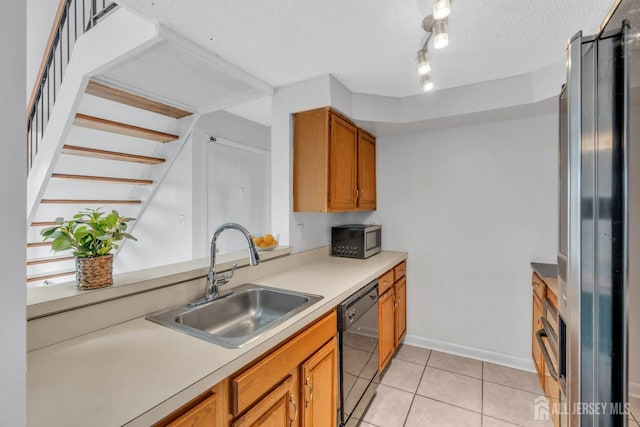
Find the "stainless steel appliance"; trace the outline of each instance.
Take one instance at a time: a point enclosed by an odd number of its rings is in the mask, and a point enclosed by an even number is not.
[[[632,220],[638,221],[638,212],[633,212],[638,191],[628,177],[638,168],[637,155],[640,137],[636,123],[639,119],[638,90],[640,79],[640,0],[620,0],[597,35],[585,37],[579,32],[571,41],[568,48],[567,85],[560,97],[560,206],[558,270],[558,374],[561,385],[562,426],[626,426],[628,421],[627,407],[628,395],[628,308],[628,286],[640,279],[629,275],[629,260],[638,256],[628,251],[633,246],[629,231]]]
[[[377,280],[370,283],[348,298],[338,306],[338,319],[340,358],[340,407],[338,417],[341,426],[352,425],[356,415],[363,413],[375,394],[376,385],[373,381],[378,373],[378,284]]]
[[[344,225],[332,227],[331,233],[332,237],[332,255],[342,257],[360,258],[364,259],[381,252],[381,226],[377,225],[355,224]]]

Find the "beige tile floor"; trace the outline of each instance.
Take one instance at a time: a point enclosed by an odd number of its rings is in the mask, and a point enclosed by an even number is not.
[[[538,421],[534,420],[534,401],[542,392],[535,374],[462,357],[406,345],[402,345],[382,377],[376,395],[366,412],[359,416],[361,427],[514,427],[554,426],[551,422]],[[632,412],[640,417],[640,399],[631,399]],[[631,417],[629,427],[640,427]]]

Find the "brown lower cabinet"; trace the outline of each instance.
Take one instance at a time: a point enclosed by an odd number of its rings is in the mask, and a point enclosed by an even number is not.
[[[378,306],[379,338],[379,371],[381,373],[393,355],[395,350],[395,329],[394,325],[395,321],[394,292],[392,287],[379,297]]]
[[[394,318],[395,324],[394,347],[398,347],[400,345],[400,341],[404,336],[406,332],[406,278],[404,277],[394,284],[395,308]]]
[[[301,395],[302,427],[312,427],[335,426],[337,422],[337,400],[338,380],[337,376],[338,350],[337,338],[334,338],[317,352],[300,367],[301,376],[300,381]]]
[[[382,372],[394,354],[406,332],[406,261],[403,261],[387,273],[383,274],[379,279],[378,323],[379,333],[379,372]],[[393,278],[393,284],[391,285],[391,278]]]
[[[549,306],[557,311],[557,296],[547,286],[540,276],[533,272],[532,279],[532,286],[533,290],[532,297],[532,356],[540,384],[543,391],[549,402],[550,416],[555,427],[559,426],[560,420],[559,406],[560,392],[560,386],[557,380],[553,378],[550,372],[554,368],[547,365],[543,354],[543,350],[537,337],[538,331],[543,330],[544,326],[542,318],[547,316],[547,320],[557,325],[557,318],[555,322],[550,318],[551,314],[545,312],[545,301]],[[543,345],[549,346],[548,338],[542,337]],[[556,357],[555,354],[550,353],[550,357]]]
[[[291,374],[282,383],[260,400],[250,409],[243,415],[231,423],[233,427],[274,426],[291,426],[295,425],[297,413],[296,390],[294,378]]]
[[[329,313],[270,352],[224,380],[213,388],[157,423],[156,426],[177,426],[204,427],[227,426],[238,427],[252,426],[295,427],[335,427],[337,423],[338,357],[337,334],[337,316],[334,310]]]
[[[214,393],[207,397],[195,406],[185,412],[176,419],[167,425],[171,427],[181,427],[205,425],[215,426],[217,422],[217,395]]]

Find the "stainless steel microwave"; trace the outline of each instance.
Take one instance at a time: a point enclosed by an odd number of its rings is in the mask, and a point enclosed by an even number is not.
[[[355,224],[344,225],[332,227],[331,234],[332,238],[331,242],[332,254],[334,256],[356,258],[364,259],[381,252],[381,226],[377,225]]]

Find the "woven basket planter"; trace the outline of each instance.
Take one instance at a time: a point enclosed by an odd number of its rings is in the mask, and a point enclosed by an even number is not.
[[[83,290],[94,289],[111,286],[113,284],[112,271],[113,255],[109,254],[104,256],[85,258],[75,258],[76,266],[76,288]]]

